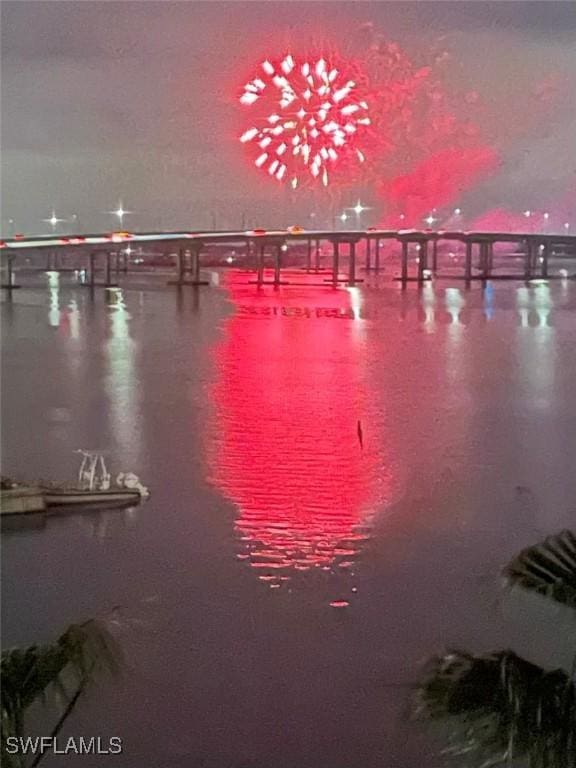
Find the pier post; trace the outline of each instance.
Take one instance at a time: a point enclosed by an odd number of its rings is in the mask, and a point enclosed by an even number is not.
[[[89,276],[88,283],[92,289],[95,285],[95,260],[96,256],[94,252],[91,251],[89,254]]]
[[[333,244],[333,271],[332,280],[334,288],[338,287],[339,269],[339,241],[334,239]]]
[[[312,247],[312,243],[311,239],[307,239],[307,247],[306,268],[307,272],[311,272],[311,267]]]
[[[351,241],[349,245],[350,252],[349,253],[349,285],[356,285],[356,241]]]
[[[276,247],[275,253],[274,274],[274,286],[277,290],[280,284],[281,270],[281,261],[282,247],[279,242]]]
[[[378,273],[380,270],[380,245],[381,243],[380,238],[376,238],[375,245],[375,269]]]
[[[467,283],[470,283],[472,276],[472,262],[473,248],[473,244],[471,240],[467,240],[466,243],[465,266],[465,279]]]
[[[315,242],[315,270],[317,273],[320,269],[320,241],[318,238]]]
[[[366,239],[366,260],[365,267],[367,271],[371,271],[371,240],[369,236],[367,236]]]
[[[401,269],[401,277],[402,283],[406,283],[408,279],[408,240],[402,240],[402,246]]]

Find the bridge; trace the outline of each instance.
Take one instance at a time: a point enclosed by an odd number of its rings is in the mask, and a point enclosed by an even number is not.
[[[456,242],[465,250],[460,272],[449,277],[462,279],[468,284],[473,280],[504,279],[521,279],[526,281],[551,278],[550,265],[553,260],[563,257],[576,260],[576,235],[560,234],[376,229],[337,231],[314,231],[293,227],[286,230],[271,230],[257,229],[240,232],[186,232],[142,233],[117,232],[104,234],[30,237],[17,236],[0,242],[0,252],[3,271],[2,288],[10,292],[19,287],[14,278],[18,256],[47,254],[46,269],[54,268],[58,253],[73,257],[78,269],[86,273],[85,285],[92,288],[97,286],[110,287],[119,272],[128,273],[126,246],[132,243],[162,244],[177,254],[174,278],[169,284],[198,286],[208,284],[201,276],[202,257],[211,246],[220,245],[243,248],[249,261],[255,261],[256,285],[272,284],[276,287],[282,283],[282,270],[286,252],[295,244],[305,244],[307,271],[320,271],[321,244],[328,244],[331,256],[330,277],[325,282],[336,288],[341,282],[353,286],[359,282],[359,244],[363,244],[364,270],[378,272],[383,269],[382,244],[390,241],[398,246],[394,258],[398,271],[396,278],[404,285],[411,281],[421,283],[433,277],[442,277],[439,267],[439,248],[442,243]],[[516,251],[509,255],[521,258],[523,265],[520,273],[496,274],[494,268],[495,247],[502,244],[515,245]],[[273,258],[273,278],[266,280],[265,259]],[[103,263],[104,282],[97,283],[97,267]],[[342,268],[344,260],[347,268],[343,276]],[[409,269],[414,262],[415,270]]]

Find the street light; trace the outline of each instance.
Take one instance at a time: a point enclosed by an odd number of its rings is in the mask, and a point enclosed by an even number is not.
[[[369,210],[369,207],[365,206],[361,203],[361,202],[359,198],[355,206],[349,208],[348,210],[353,210],[359,219],[363,211]]]
[[[50,223],[50,224],[52,228],[52,233],[55,233],[57,225],[62,222],[66,219],[58,218],[56,215],[55,211],[53,209],[51,217],[47,219],[43,219],[44,222]]]
[[[123,220],[125,215],[132,212],[124,209],[121,201],[120,201],[117,209],[113,211],[108,211],[108,213],[115,215],[119,221],[120,229],[124,228],[123,227]]]

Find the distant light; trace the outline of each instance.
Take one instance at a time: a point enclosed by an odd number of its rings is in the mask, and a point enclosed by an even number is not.
[[[126,255],[130,255],[132,252],[132,250],[130,246],[127,246],[124,252]]]
[[[56,216],[55,212],[53,209],[51,217],[47,219],[43,219],[44,222],[50,223],[53,229],[55,228],[58,223],[65,221],[65,220],[60,218]]]
[[[567,278],[568,276],[568,272],[566,269],[563,269],[559,270],[559,273],[562,278]]]
[[[565,224],[564,222],[564,227],[567,231],[570,227],[570,224],[567,222]]]
[[[426,223],[430,226],[437,220],[430,214],[425,220]]]
[[[404,213],[400,214],[399,218],[401,219],[399,220],[403,220],[405,219],[405,215],[403,214]]]
[[[288,249],[288,245],[285,243],[281,245],[281,251],[286,252]]]
[[[340,218],[342,222],[346,222],[348,218],[347,214],[345,212],[341,214]]]
[[[524,210],[524,216],[528,218],[529,217],[531,216],[531,212],[530,210],[526,210],[525,212]]]
[[[543,215],[544,219],[549,219],[550,215],[548,212],[545,212]]]
[[[234,259],[232,256],[228,256],[226,260],[229,264],[233,263]]]
[[[363,205],[360,200],[358,200],[355,206],[350,209],[355,212],[358,217],[361,213],[366,210],[369,210],[369,208]]]
[[[458,216],[459,215],[461,214],[461,210],[460,208],[456,208],[455,210],[454,208],[454,214]]]
[[[130,214],[132,212],[123,208],[123,203],[119,202],[118,208],[116,210],[110,211],[108,212],[118,217],[119,220],[121,224],[123,223],[123,219],[126,214]]]

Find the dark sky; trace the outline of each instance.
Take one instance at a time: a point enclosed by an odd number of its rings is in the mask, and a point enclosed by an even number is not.
[[[219,227],[238,227],[244,210],[251,225],[282,223],[288,202],[275,183],[250,171],[236,135],[244,126],[235,97],[263,55],[281,53],[296,42],[302,47],[326,39],[347,51],[362,24],[370,21],[378,31],[401,44],[415,59],[439,36],[452,53],[454,63],[445,86],[455,91],[476,90],[487,105],[482,126],[505,161],[498,174],[467,194],[466,204],[479,211],[484,207],[547,207],[568,194],[576,177],[576,5],[572,2],[290,2],[57,2],[2,2],[2,221],[5,234],[9,217],[19,232],[43,232],[53,207],[59,216],[77,214],[81,230],[104,230],[113,225],[106,213],[122,199],[126,208],[135,212],[125,223],[135,229],[208,226],[215,215]],[[532,123],[530,99],[537,84],[551,80],[561,85],[545,119]],[[323,200],[296,202],[291,214],[302,218],[313,204],[322,210]],[[370,189],[357,191],[370,199]]]

